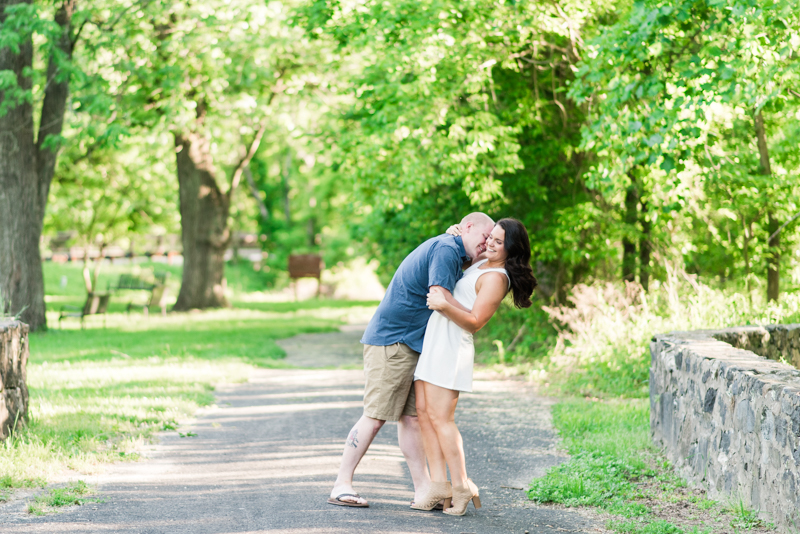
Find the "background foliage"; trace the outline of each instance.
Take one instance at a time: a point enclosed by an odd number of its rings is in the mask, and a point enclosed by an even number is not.
[[[62,147],[45,218],[45,234],[74,230],[73,244],[102,246],[127,243],[137,236],[175,234],[180,225],[172,136],[192,132],[205,137],[220,179],[229,175],[258,130],[264,136],[231,203],[231,230],[257,234],[266,259],[256,278],[267,287],[281,282],[289,253],[321,252],[329,266],[360,257],[379,259],[379,275],[387,282],[400,260],[417,244],[474,210],[522,219],[530,232],[541,305],[485,335],[506,358],[546,354],[559,339],[555,329],[575,329],[558,307],[574,308],[590,286],[599,296],[623,280],[639,284],[655,303],[680,273],[723,298],[739,293],[756,309],[770,286],[770,300],[794,291],[797,281],[798,146],[800,21],[791,3],[785,0],[575,1],[427,0],[420,2],[358,0],[235,1],[197,5],[177,1],[143,2],[100,0],[74,4],[74,57],[60,56],[54,14],[62,5],[49,0],[7,7],[0,45],[13,52],[28,35],[34,40],[33,88],[24,91],[8,73],[2,74],[3,110],[24,99],[41,108],[47,61],[55,60],[59,77],[71,81],[63,135],[48,141]]]
[[[528,229],[539,288],[534,307],[523,311],[506,304],[476,338],[481,360],[520,372],[552,391],[585,398],[555,407],[554,421],[573,457],[533,485],[528,495],[540,501],[598,505],[633,519],[610,526],[620,532],[682,532],[657,518],[637,498],[672,499],[675,480],[647,446],[648,339],[657,331],[799,321],[800,145],[800,14],[791,0],[209,0],[33,0],[0,2],[0,59],[17,55],[31,41],[34,58],[22,73],[0,69],[0,117],[27,102],[41,118],[48,87],[68,81],[69,95],[62,131],[39,142],[59,152],[44,221],[44,235],[72,232],[72,246],[131,249],[181,232],[176,156],[179,136],[190,137],[206,151],[194,163],[210,170],[219,191],[230,191],[230,231],[255,235],[262,261],[230,263],[226,266],[233,303],[252,310],[213,312],[200,321],[175,314],[160,328],[126,323],[107,334],[82,337],[73,331],[39,337],[32,365],[35,416],[30,433],[18,435],[0,451],[0,488],[32,483],[64,467],[127,458],[136,443],[210,401],[211,382],[220,377],[238,379],[249,365],[280,365],[273,337],[337,327],[328,315],[354,303],[337,303],[317,318],[299,315],[276,322],[275,313],[311,311],[318,303],[276,305],[243,295],[285,285],[288,254],[319,252],[329,267],[373,259],[384,284],[412,248],[473,211],[521,219]],[[44,269],[50,315],[63,303],[83,303],[78,267],[50,264]],[[104,287],[129,267],[114,266],[89,278],[84,270],[85,289]],[[209,317],[223,323],[205,349],[193,342]],[[181,281],[180,267],[170,266],[172,292]],[[163,264],[140,263],[136,273],[165,269]],[[241,167],[249,146],[258,147],[245,170]],[[62,388],[71,380],[78,384],[74,398]],[[238,189],[230,186],[237,171],[244,171]],[[653,494],[641,489],[641,482],[661,487]],[[231,330],[246,335],[232,346]],[[133,406],[143,396],[162,400]],[[111,335],[125,350],[110,350]]]

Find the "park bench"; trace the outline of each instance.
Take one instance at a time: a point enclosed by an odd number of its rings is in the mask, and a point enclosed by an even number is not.
[[[106,313],[110,298],[110,294],[88,293],[86,302],[82,308],[76,306],[66,305],[62,306],[59,316],[59,328],[61,328],[61,322],[64,318],[71,317],[80,318],[81,326],[82,330],[84,327],[84,321],[86,316],[95,315],[103,315],[104,328],[106,324]]]
[[[166,315],[166,301],[169,295],[166,283],[169,273],[167,272],[156,272],[154,275],[155,282],[151,282],[140,277],[127,274],[121,274],[115,286],[109,286],[109,291],[132,290],[142,290],[149,291],[150,294],[146,302],[139,304],[132,302],[128,303],[127,310],[128,313],[135,307],[141,306],[145,315],[148,316],[150,307],[160,307],[162,316]]]

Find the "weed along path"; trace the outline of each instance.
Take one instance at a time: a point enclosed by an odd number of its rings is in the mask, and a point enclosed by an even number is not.
[[[469,473],[480,488],[483,508],[458,519],[438,512],[420,512],[409,509],[412,492],[410,478],[397,444],[396,424],[387,424],[379,434],[356,473],[356,488],[372,503],[369,509],[334,507],[325,503],[338,468],[344,438],[362,410],[363,373],[352,367],[360,361],[359,328],[347,328],[341,333],[304,335],[280,342],[288,354],[286,362],[303,368],[254,370],[248,383],[219,387],[215,407],[201,411],[191,426],[161,435],[159,443],[144,451],[143,461],[115,465],[101,475],[75,477],[97,486],[97,501],[67,508],[60,513],[38,517],[25,513],[24,501],[0,506],[2,533],[190,533],[195,534],[260,533],[335,534],[368,533],[472,533],[479,534],[593,532],[602,528],[592,520],[574,511],[535,506],[521,489],[561,459],[550,425],[549,400],[538,397],[524,383],[477,373],[474,393],[463,395],[457,416],[465,441]]]

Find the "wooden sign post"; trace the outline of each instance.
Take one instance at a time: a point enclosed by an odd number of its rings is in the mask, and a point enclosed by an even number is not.
[[[290,255],[288,261],[288,267],[290,279],[295,280],[301,278],[318,278],[318,283],[317,298],[320,294],[321,284],[321,273],[324,268],[324,264],[320,255],[314,254],[307,254],[305,255]],[[295,281],[295,300],[297,300],[297,285]]]

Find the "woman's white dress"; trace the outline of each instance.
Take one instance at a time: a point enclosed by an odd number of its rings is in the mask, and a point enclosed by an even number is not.
[[[434,312],[429,319],[424,338],[422,351],[415,370],[414,380],[422,380],[443,388],[468,392],[472,391],[472,386],[474,355],[473,335],[462,328],[439,312]],[[466,308],[472,309],[477,297],[475,287],[479,277],[488,272],[501,272],[508,277],[506,270],[501,268],[479,269],[487,260],[483,260],[468,268],[457,283],[453,292],[453,297]]]

